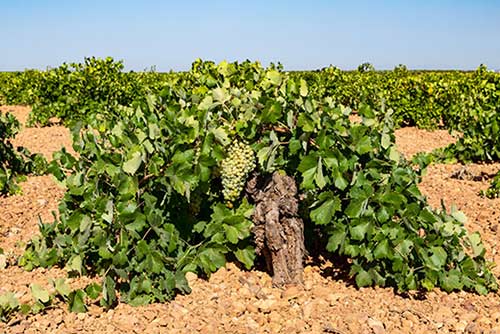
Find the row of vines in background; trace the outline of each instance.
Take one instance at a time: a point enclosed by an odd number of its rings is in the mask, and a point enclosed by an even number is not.
[[[53,117],[66,124],[75,121],[95,117],[97,112],[102,115],[108,110],[120,105],[128,105],[138,98],[150,92],[158,92],[162,84],[162,79],[165,75],[153,71],[141,72],[123,72],[124,66],[122,62],[116,62],[111,58],[102,59],[86,57],[83,63],[65,63],[58,67],[44,71],[28,70],[22,72],[0,73],[0,102],[10,105],[30,105],[33,109],[29,121],[29,125],[48,125]]]
[[[283,72],[279,66],[262,67],[259,63],[219,63],[195,61],[189,72],[164,74],[123,72],[123,63],[89,58],[82,64],[71,64],[47,71],[2,74],[1,94],[7,103],[33,104],[32,123],[46,124],[53,116],[71,127],[76,157],[63,150],[55,154],[48,170],[68,188],[54,220],[40,225],[40,235],[32,239],[18,264],[28,269],[58,265],[66,268],[70,274],[100,276],[101,283],[73,293],[71,297],[82,301],[90,294],[108,308],[116,303],[118,298],[134,305],[169,300],[177,293],[190,292],[184,275],[190,271],[207,276],[232,259],[250,269],[256,257],[252,234],[252,213],[254,206],[240,185],[233,187],[231,175],[248,175],[249,169],[265,178],[277,172],[291,176],[297,184],[301,199],[300,210],[305,226],[307,247],[318,239],[326,252],[349,258],[350,275],[358,286],[393,286],[399,291],[440,287],[448,291],[465,289],[483,293],[498,290],[497,282],[485,257],[485,250],[477,233],[468,234],[464,228],[465,216],[459,212],[432,209],[417,187],[425,161],[421,159],[418,171],[396,151],[393,127],[408,124],[430,127],[440,124],[467,134],[465,127],[493,116],[498,106],[498,75],[481,68],[475,72],[415,73],[400,67],[390,72],[374,72],[367,65],[354,72],[344,72],[332,67],[315,72]],[[361,123],[354,123],[348,118],[354,111],[362,118]],[[23,83],[27,85],[13,91],[8,82]],[[232,166],[231,161],[248,161],[252,163]],[[236,143],[244,149],[232,150]],[[80,301],[78,312],[86,308]]]
[[[344,71],[332,66],[317,71],[289,72],[290,77],[306,80],[310,94],[316,98],[331,97],[337,103],[356,110],[361,103],[369,105],[378,110],[392,109],[396,126],[416,125],[422,128],[430,128],[443,127],[451,130],[464,131],[477,123],[476,127],[482,127],[481,120],[497,107],[500,96],[500,74],[488,70],[483,66],[472,72],[450,71],[441,72],[423,71],[409,71],[403,64],[390,71],[375,71],[370,64],[363,64],[355,71]],[[31,122],[43,125],[48,124],[50,117],[56,117],[66,123],[94,115],[94,109],[101,113],[117,105],[127,105],[148,93],[158,94],[165,86],[175,83],[183,85],[194,81],[191,72],[165,73],[158,73],[154,71],[132,72],[125,72],[123,63],[109,59],[86,58],[83,63],[64,64],[59,67],[44,71],[28,70],[22,72],[0,73],[0,103],[9,104],[26,104],[33,107]],[[216,83],[212,77],[203,78],[208,86]]]

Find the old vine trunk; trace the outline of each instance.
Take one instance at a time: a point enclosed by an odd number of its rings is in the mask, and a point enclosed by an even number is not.
[[[273,285],[278,286],[289,284],[302,284],[303,280],[304,238],[303,234],[304,228],[302,219],[298,216],[298,208],[297,187],[295,181],[292,177],[275,172],[271,177],[264,179],[258,176],[252,177],[247,184],[247,192],[256,205],[255,211],[253,216],[255,241],[257,254],[264,256],[268,269],[273,273]]]

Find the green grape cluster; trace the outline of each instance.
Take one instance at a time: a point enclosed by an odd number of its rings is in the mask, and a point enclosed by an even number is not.
[[[256,165],[255,156],[254,152],[250,146],[241,142],[236,141],[229,147],[226,158],[221,162],[221,173],[224,199],[229,203],[234,202],[240,195],[244,188],[246,179],[251,171],[255,169]]]

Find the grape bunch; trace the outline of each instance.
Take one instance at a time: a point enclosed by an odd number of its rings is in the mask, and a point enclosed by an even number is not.
[[[229,147],[226,158],[221,162],[221,173],[224,199],[229,203],[234,202],[240,195],[244,188],[246,180],[250,172],[256,168],[255,155],[251,147],[239,141],[236,141]]]

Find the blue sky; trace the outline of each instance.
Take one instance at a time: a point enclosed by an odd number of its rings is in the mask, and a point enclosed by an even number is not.
[[[82,61],[85,56],[111,57],[124,60],[127,69],[141,70],[154,65],[161,71],[188,69],[195,58],[211,60],[259,60],[265,64],[280,61],[288,70],[321,68],[332,64],[343,69],[352,69],[364,62],[370,62],[378,69],[390,69],[401,62],[410,68],[429,69],[475,69],[481,62],[494,69],[500,69],[500,1],[476,0],[365,1],[289,0],[208,1],[110,0],[52,0],[0,0],[1,23],[0,34],[0,71],[57,66],[63,62]]]

